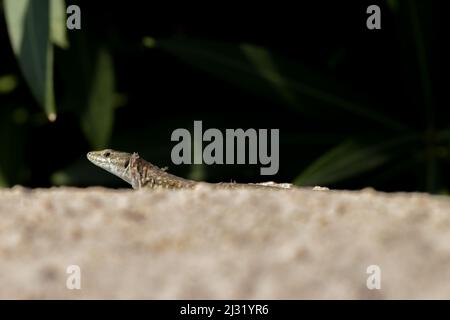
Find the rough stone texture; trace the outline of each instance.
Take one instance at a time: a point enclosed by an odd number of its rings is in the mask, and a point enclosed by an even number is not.
[[[61,188],[31,190],[18,188],[0,190],[0,298],[155,298],[286,299],[317,298],[450,298],[450,198],[408,193],[389,194],[376,192],[370,189],[357,192],[297,190],[289,191],[212,190],[203,186],[195,190],[171,191],[149,191]],[[73,264],[80,265],[82,274],[82,290],[67,290],[66,285],[66,267]],[[366,286],[366,268],[373,264],[380,265],[382,274],[381,290],[368,290]]]

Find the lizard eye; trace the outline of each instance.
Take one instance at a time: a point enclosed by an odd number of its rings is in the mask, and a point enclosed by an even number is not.
[[[104,153],[104,157],[109,157],[111,153],[108,151]]]
[[[129,160],[127,160],[124,164],[124,168],[127,168],[129,164]]]

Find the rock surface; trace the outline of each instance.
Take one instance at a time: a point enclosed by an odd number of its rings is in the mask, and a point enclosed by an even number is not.
[[[194,190],[172,191],[139,191],[127,190],[59,188],[30,190],[18,187],[0,190],[0,298],[62,298],[77,298],[200,299],[220,299],[383,298],[450,298],[450,198],[414,193],[382,194],[369,189],[360,191],[264,190],[214,190],[204,186]],[[67,268],[71,265],[79,265],[81,272],[81,290],[70,290],[66,288]],[[371,264],[381,267],[381,290],[369,290],[366,285],[367,269]]]

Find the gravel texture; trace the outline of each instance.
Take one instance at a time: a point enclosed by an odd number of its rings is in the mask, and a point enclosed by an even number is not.
[[[416,193],[382,193],[369,189],[360,191],[264,190],[213,190],[205,185],[193,190],[132,191],[97,188],[79,189],[75,188],[27,189],[19,187],[0,190],[0,299],[72,298],[203,299],[289,299],[318,298],[345,299],[450,298],[450,198]],[[81,290],[69,290],[66,286],[68,265],[78,265],[81,269]],[[366,285],[368,265],[378,265],[381,269],[381,290],[369,290]]]

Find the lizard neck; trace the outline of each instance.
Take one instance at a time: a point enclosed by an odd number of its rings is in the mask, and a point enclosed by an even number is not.
[[[137,153],[133,153],[131,156],[129,166],[129,173],[132,187],[135,189],[145,188],[156,189],[168,189],[191,188],[197,183],[195,181],[184,179],[170,174],[139,157]]]

